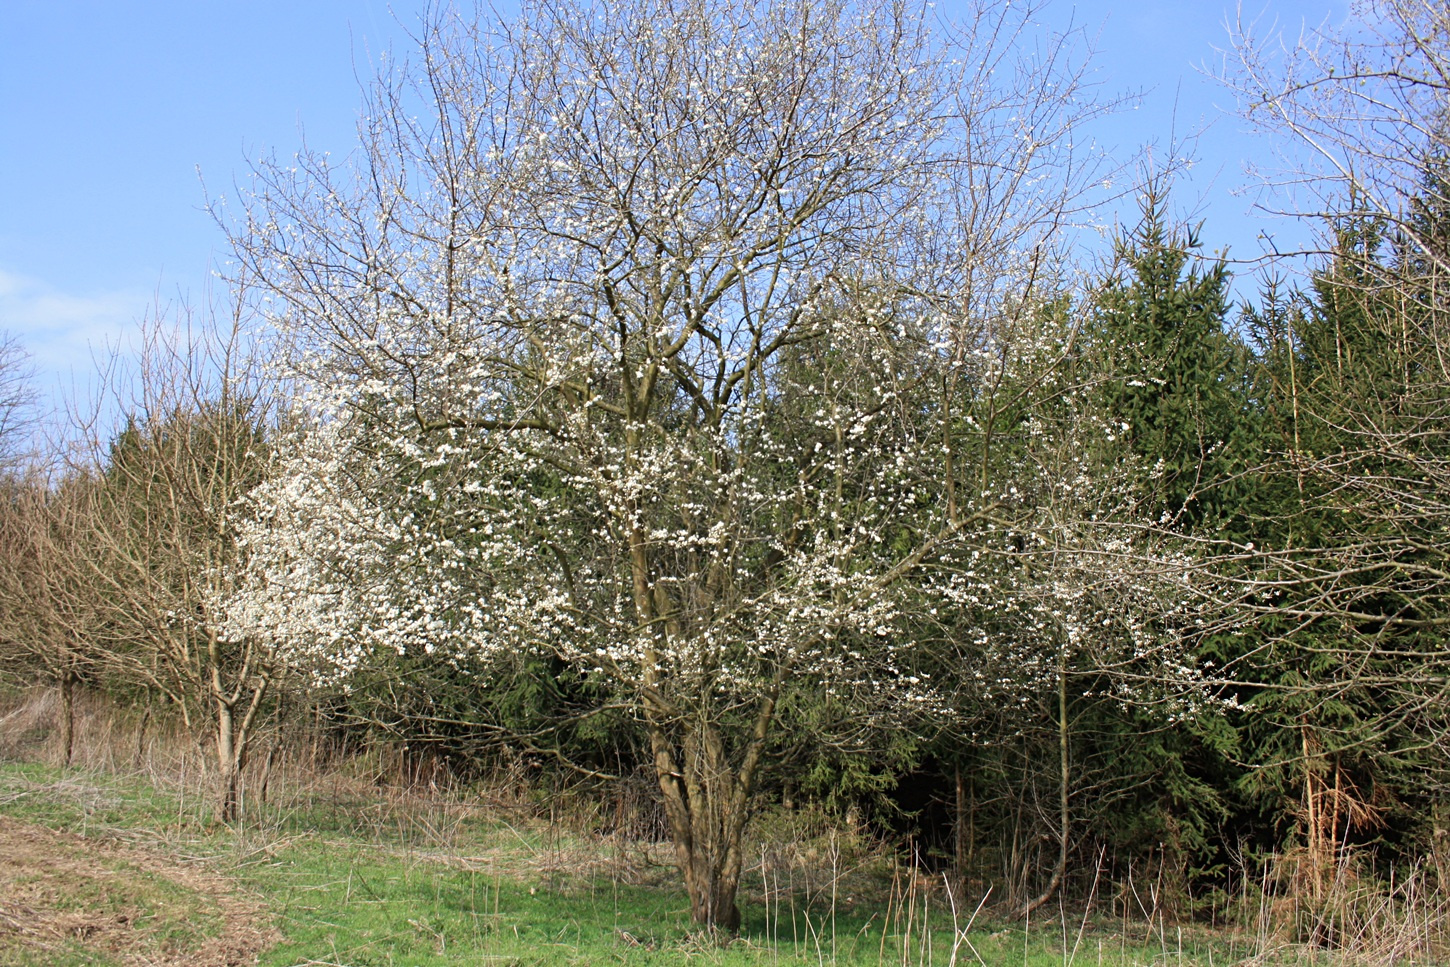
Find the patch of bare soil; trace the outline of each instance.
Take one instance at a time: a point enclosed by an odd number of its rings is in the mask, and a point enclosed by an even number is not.
[[[0,816],[0,964],[87,963],[97,960],[125,965],[215,967],[254,964],[258,954],[279,939],[260,903],[239,894],[225,879],[162,856],[31,825]]]

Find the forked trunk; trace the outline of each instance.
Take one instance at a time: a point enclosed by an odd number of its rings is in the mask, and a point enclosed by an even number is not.
[[[693,922],[707,928],[729,935],[737,933],[741,923],[741,914],[736,901],[739,879],[739,870],[729,876],[719,869],[705,868],[703,863],[695,878],[695,888],[691,891],[691,914]]]
[[[728,742],[719,720],[711,717],[711,696],[687,713],[661,693],[660,656],[672,640],[679,641],[684,630],[674,618],[674,607],[663,586],[651,586],[647,542],[637,528],[631,536],[631,556],[636,607],[642,627],[656,627],[662,649],[646,651],[643,681],[648,727],[656,774],[676,851],[676,858],[690,898],[692,922],[709,930],[734,935],[742,921],[736,898],[743,862],[743,836],[754,788],[787,666],[778,665],[767,690],[761,695],[748,728]]]
[[[256,679],[245,704],[240,704],[245,692],[240,686],[229,695],[222,690],[219,673],[213,668],[213,701],[215,710],[219,788],[219,819],[225,823],[233,823],[241,817],[240,785],[242,773],[247,763],[254,722],[269,685],[269,680],[265,677]]]
[[[743,860],[743,831],[748,814],[749,788],[754,774],[743,775],[727,762],[718,731],[707,724],[693,727],[678,750],[670,750],[662,733],[654,736],[657,772],[676,851],[676,857],[691,903],[691,921],[702,927],[729,935],[739,930],[741,916],[736,900]]]

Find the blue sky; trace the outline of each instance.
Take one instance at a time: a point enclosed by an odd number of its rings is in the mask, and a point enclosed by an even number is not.
[[[208,198],[228,193],[250,159],[271,151],[286,157],[303,142],[342,156],[352,147],[360,88],[380,50],[408,48],[404,25],[415,25],[424,0],[141,0],[3,0],[0,4],[0,328],[18,336],[33,354],[46,392],[92,373],[92,354],[120,341],[154,305],[206,299],[212,265],[226,257],[224,240],[204,209]],[[1154,141],[1161,158],[1171,137],[1207,128],[1197,143],[1197,164],[1174,192],[1177,215],[1206,219],[1204,241],[1245,259],[1261,254],[1260,232],[1271,232],[1282,249],[1305,241],[1305,229],[1251,215],[1252,195],[1234,194],[1246,184],[1242,161],[1267,151],[1232,114],[1232,96],[1197,69],[1212,69],[1235,8],[1219,0],[1118,0],[1051,0],[1042,17],[1057,26],[1073,19],[1096,40],[1095,78],[1104,93],[1141,91],[1142,101],[1093,132],[1122,161],[1131,161]],[[1347,16],[1349,0],[1245,0],[1245,14],[1279,22],[1288,32]],[[954,0],[941,0],[938,7],[950,16]]]

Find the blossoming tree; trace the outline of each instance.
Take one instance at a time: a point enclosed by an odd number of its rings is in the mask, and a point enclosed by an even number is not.
[[[245,509],[245,567],[226,603],[232,636],[270,639],[324,676],[342,676],[389,650],[507,662],[521,654],[546,653],[640,720],[696,922],[735,930],[744,827],[783,698],[803,682],[856,703],[851,729],[890,727],[937,700],[930,682],[913,672],[912,612],[924,601],[904,580],[986,530],[996,502],[965,468],[956,435],[983,435],[953,401],[993,393],[989,372],[1014,306],[1027,305],[1094,167],[1076,156],[1068,133],[1088,111],[1068,45],[1019,52],[1013,40],[1031,13],[1004,7],[934,31],[929,14],[877,3],[629,0],[596,4],[531,4],[509,25],[443,19],[422,31],[417,80],[407,66],[382,79],[368,102],[360,159],[343,169],[316,155],[260,169],[244,215],[231,226],[239,261],[269,288],[291,375],[307,388],[307,421]]]

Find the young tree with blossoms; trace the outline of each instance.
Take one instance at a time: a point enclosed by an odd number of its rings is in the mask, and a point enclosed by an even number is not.
[[[994,815],[1014,848],[999,856],[1004,889],[994,895],[1018,916],[1028,916],[1057,893],[1094,831],[1103,829],[1105,812],[1122,809],[1166,767],[1143,769],[1142,729],[1159,730],[1187,719],[1217,720],[1213,674],[1192,653],[1201,619],[1215,612],[1214,587],[1194,561],[1192,543],[1161,528],[1163,467],[1150,456],[1137,454],[1130,424],[1106,400],[1123,360],[1074,322],[1095,303],[1077,308],[1064,299],[1020,312],[1006,348],[984,372],[998,390],[963,409],[959,419],[973,426],[996,425],[997,443],[983,450],[984,434],[957,436],[958,454],[977,471],[998,506],[993,522],[972,540],[959,542],[914,578],[924,604],[919,637],[942,643],[929,649],[935,678],[950,691],[953,713],[932,751],[956,773],[955,866],[963,882],[985,872],[974,857],[977,824],[974,792],[990,781]],[[1110,747],[1131,730],[1133,751]],[[971,772],[995,767],[991,780]]]

